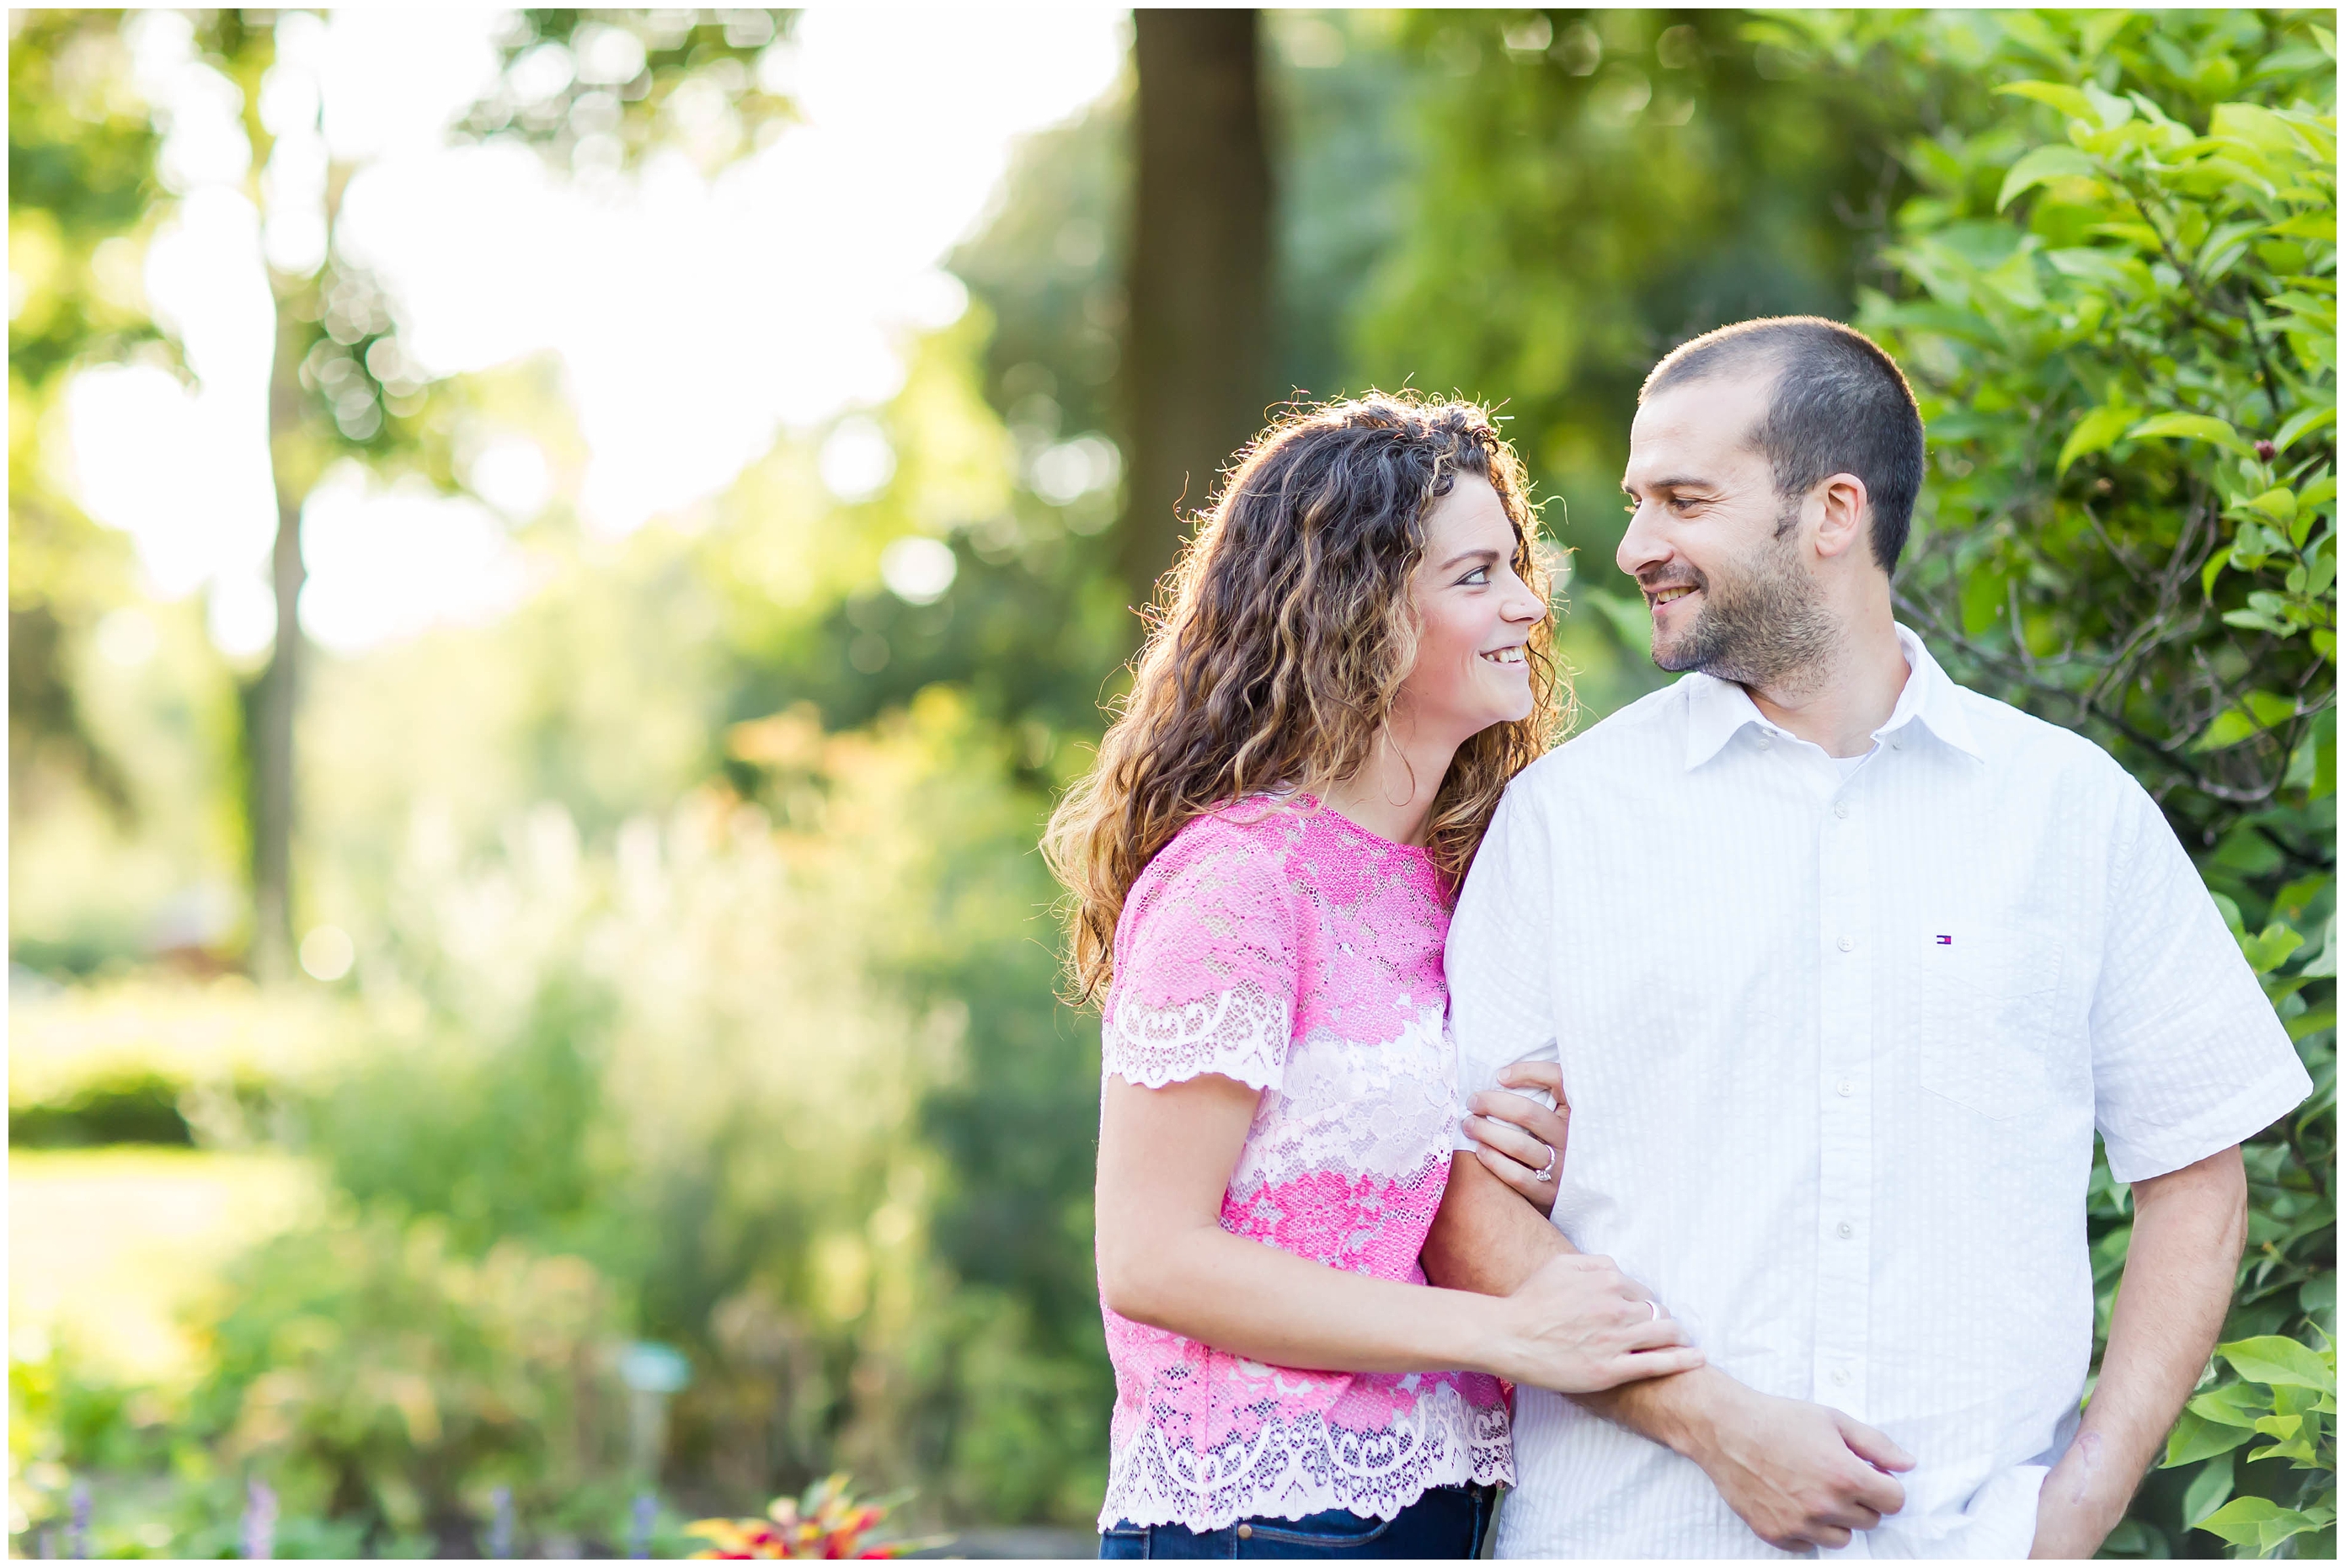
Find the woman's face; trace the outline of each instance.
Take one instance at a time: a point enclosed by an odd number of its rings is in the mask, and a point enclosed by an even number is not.
[[[1401,739],[1460,743],[1492,724],[1522,720],[1531,714],[1533,699],[1524,643],[1548,612],[1547,604],[1513,571],[1516,534],[1493,487],[1479,476],[1460,473],[1447,494],[1438,499],[1426,523],[1426,549],[1411,589],[1419,630],[1416,661],[1402,684],[1396,708],[1396,732]]]

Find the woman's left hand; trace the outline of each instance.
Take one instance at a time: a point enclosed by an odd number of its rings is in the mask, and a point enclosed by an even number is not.
[[[1509,1088],[1542,1091],[1553,1098],[1555,1110],[1525,1095],[1494,1090],[1477,1093],[1469,1099],[1464,1131],[1477,1143],[1476,1155],[1482,1165],[1545,1214],[1552,1209],[1567,1142],[1570,1107],[1564,1095],[1559,1063],[1535,1060],[1513,1063],[1499,1070],[1497,1081]]]

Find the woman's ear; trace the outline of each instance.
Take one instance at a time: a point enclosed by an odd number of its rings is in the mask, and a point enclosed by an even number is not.
[[[1851,473],[1837,473],[1822,481],[1818,488],[1823,509],[1814,539],[1818,554],[1830,560],[1866,543],[1870,519],[1869,496],[1863,481]]]

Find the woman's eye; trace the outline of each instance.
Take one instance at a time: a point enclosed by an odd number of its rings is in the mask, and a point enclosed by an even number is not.
[[[1489,583],[1489,568],[1479,568],[1468,573],[1460,580],[1460,585],[1484,586]]]

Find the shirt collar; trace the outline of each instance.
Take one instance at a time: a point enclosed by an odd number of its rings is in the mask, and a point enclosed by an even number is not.
[[[1960,691],[1931,655],[1916,633],[1901,623],[1894,628],[1909,665],[1909,675],[1889,718],[1873,734],[1876,742],[1917,721],[1943,742],[1978,760],[1985,760],[1960,702]],[[1688,720],[1685,765],[1689,772],[1710,760],[1746,726],[1754,723],[1771,733],[1782,733],[1763,717],[1741,684],[1697,672],[1687,675],[1680,683],[1686,693]]]

